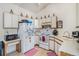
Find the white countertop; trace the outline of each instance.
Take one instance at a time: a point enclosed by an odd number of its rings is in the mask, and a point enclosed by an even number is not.
[[[74,55],[79,56],[79,43],[77,43],[77,40],[72,38],[68,38],[60,36],[52,36],[51,34],[51,37],[55,37],[59,39],[63,40],[63,41],[59,49],[59,51],[67,52],[68,53]]]
[[[64,40],[64,41],[61,46],[59,50],[60,51],[66,52],[73,55],[79,55],[79,43],[76,42],[76,40]]]

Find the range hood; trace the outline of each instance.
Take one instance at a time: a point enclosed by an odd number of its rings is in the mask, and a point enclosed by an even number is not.
[[[42,25],[42,28],[51,28],[51,25]]]

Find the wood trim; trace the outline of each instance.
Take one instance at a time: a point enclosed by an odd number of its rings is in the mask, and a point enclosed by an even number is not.
[[[57,44],[61,45],[59,42],[55,41]]]
[[[64,41],[60,39],[55,37],[55,39],[59,40],[59,41],[63,42]]]
[[[66,52],[60,51],[59,54],[60,52],[59,56],[75,56],[71,54]]]
[[[60,45],[62,44],[60,43],[55,40],[48,39],[55,42]]]
[[[55,37],[50,36],[50,37],[58,40],[62,42],[64,41],[60,39]]]

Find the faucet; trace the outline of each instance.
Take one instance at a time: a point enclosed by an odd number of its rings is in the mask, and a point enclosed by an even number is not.
[[[63,34],[63,36],[70,37],[70,33],[67,31],[66,30]]]

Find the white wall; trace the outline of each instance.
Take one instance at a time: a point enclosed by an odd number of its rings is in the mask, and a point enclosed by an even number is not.
[[[38,13],[38,17],[50,14],[51,15],[53,15],[53,12],[57,17],[58,15],[58,20],[63,20],[63,29],[59,29],[60,34],[63,35],[64,32],[67,31],[71,34],[74,29],[75,29],[76,25],[76,4],[72,3],[54,3],[56,4],[47,5],[49,6],[45,8],[45,9]]]
[[[17,31],[17,29],[4,29],[3,26],[3,12],[10,12],[11,8],[13,10],[14,14],[20,15],[20,13],[23,13],[24,17],[27,13],[30,17],[31,15],[34,16],[36,15],[32,12],[19,7],[19,6],[11,4],[6,4],[8,3],[4,4],[0,4],[0,39],[1,37],[0,41],[3,40],[4,40],[4,36],[7,30],[10,34],[12,33],[16,33]],[[10,47],[8,48],[10,48],[9,51],[10,52],[14,50],[15,48],[14,49],[15,45],[14,47],[12,46]]]
[[[23,15],[30,14],[28,15],[37,16],[38,14],[38,17],[50,14],[53,15],[51,14],[56,13],[54,14],[58,16],[58,20],[63,20],[63,29],[59,29],[60,35],[63,35],[64,32],[67,31],[70,33],[73,33],[71,32],[75,29],[76,23],[76,4],[70,3],[72,4],[68,3],[62,3],[60,4],[59,3],[55,4],[48,5],[48,7],[47,7],[43,10],[37,14],[35,14],[32,12],[27,10],[23,10],[25,9],[18,7],[20,6],[9,4],[0,4],[0,36],[3,36],[7,30],[10,34],[11,33],[18,31],[15,29],[3,29],[3,12],[10,12],[11,8],[15,14],[20,15],[21,11],[23,14]],[[10,47],[10,51],[9,49],[10,52],[15,49]],[[1,40],[1,39],[0,38],[0,40]]]

